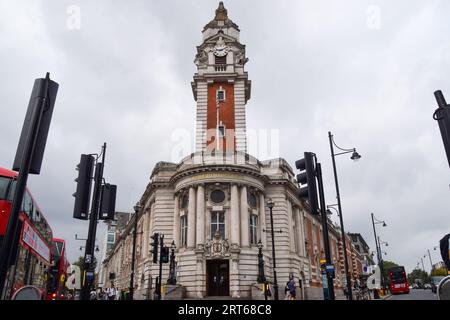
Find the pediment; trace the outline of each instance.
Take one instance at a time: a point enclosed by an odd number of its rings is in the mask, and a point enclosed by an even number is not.
[[[208,38],[203,42],[208,44],[215,43],[218,41],[220,37],[227,43],[236,43],[237,41],[237,39],[231,36],[227,35],[223,33],[218,33]]]

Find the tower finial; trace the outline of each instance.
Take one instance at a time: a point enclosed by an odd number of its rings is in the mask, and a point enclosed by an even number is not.
[[[220,21],[224,21],[228,19],[227,14],[227,10],[224,6],[223,2],[221,0],[219,3],[219,7],[217,8],[215,14],[216,12],[215,20]]]

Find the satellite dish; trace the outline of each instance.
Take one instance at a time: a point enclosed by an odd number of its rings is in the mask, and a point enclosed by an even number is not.
[[[40,289],[34,286],[24,286],[17,290],[12,297],[12,300],[41,300],[44,298]]]

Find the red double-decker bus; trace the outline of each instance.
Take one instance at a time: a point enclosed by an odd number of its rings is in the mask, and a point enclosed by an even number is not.
[[[389,269],[388,271],[390,286],[390,290],[392,294],[403,293],[408,293],[410,292],[409,285],[406,274],[405,269],[403,266],[397,266]]]
[[[49,271],[47,287],[47,300],[62,300],[66,299],[66,288],[65,284],[67,277],[68,261],[66,255],[66,248],[64,239],[53,238],[52,242],[51,257],[51,266]]]
[[[26,189],[23,200],[19,216],[18,230],[14,244],[18,244],[13,249],[13,257],[10,265],[8,269],[7,280],[3,298],[9,299],[13,295],[16,290],[26,285],[32,285],[38,287],[42,292],[44,298],[47,285],[48,272],[51,261],[51,249],[52,231],[50,227],[28,189]],[[0,244],[3,243],[11,208],[11,204],[16,186],[18,173],[4,168],[0,168]]]

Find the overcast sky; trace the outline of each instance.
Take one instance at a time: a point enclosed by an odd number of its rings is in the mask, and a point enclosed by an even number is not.
[[[355,163],[346,155],[336,157],[346,231],[361,233],[371,247],[375,251],[370,212],[389,225],[385,228],[378,227],[381,239],[388,242],[385,258],[406,266],[408,272],[449,232],[450,174],[438,126],[431,116],[437,106],[432,92],[441,88],[450,102],[450,25],[448,21],[449,1],[365,1],[361,0],[319,1],[247,1],[229,0],[224,2],[229,17],[239,26],[249,62],[245,65],[252,83],[252,96],[247,105],[247,125],[250,130],[279,130],[280,143],[279,154],[292,165],[307,151],[314,151],[322,165],[327,203],[335,203],[335,191],[327,131],[333,131],[337,144],[345,148],[356,147],[363,159]],[[179,161],[182,157],[174,158],[174,132],[194,133],[195,105],[190,84],[195,71],[194,58],[204,25],[213,19],[219,1],[194,0],[166,1],[12,1],[0,0],[0,97],[1,101],[0,166],[11,168],[34,79],[44,77],[47,70],[60,85],[47,143],[41,174],[29,177],[29,186],[52,227],[55,236],[67,239],[71,263],[84,253],[78,248],[85,243],[73,240],[75,235],[86,236],[88,223],[72,218],[77,163],[81,153],[96,153],[107,142],[105,174],[107,181],[118,185],[117,210],[130,211],[145,189],[152,169],[157,161]],[[431,250],[433,262],[440,260],[439,252]],[[104,227],[100,227],[97,239],[103,240]],[[423,261],[428,272],[430,265],[427,257]]]

